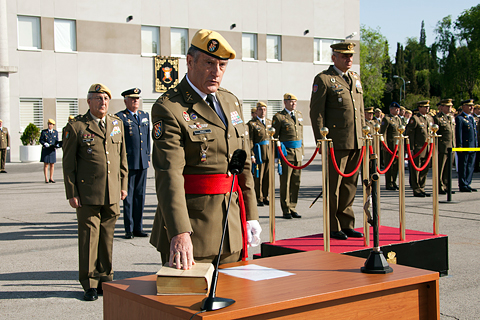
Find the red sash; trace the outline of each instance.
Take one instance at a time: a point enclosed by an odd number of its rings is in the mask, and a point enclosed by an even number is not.
[[[225,194],[229,192],[231,188],[233,177],[226,174],[193,175],[184,174],[184,186],[186,194]],[[243,249],[242,256],[242,261],[245,261],[248,256],[248,241],[246,225],[246,214],[242,191],[238,183],[238,179],[235,179],[233,190],[233,192],[237,192],[239,196],[240,213],[242,233],[242,245]]]

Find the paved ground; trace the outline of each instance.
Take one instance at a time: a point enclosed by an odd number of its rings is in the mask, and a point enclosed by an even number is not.
[[[61,168],[60,160],[54,176],[57,184],[47,184],[43,182],[42,164],[7,163],[8,174],[0,174],[0,319],[101,319],[103,315],[103,301],[87,302],[82,300],[83,292],[77,280],[77,230],[75,213],[65,198]],[[440,232],[449,236],[449,257],[450,267],[449,276],[440,278],[440,303],[441,319],[480,319],[479,267],[480,263],[480,193],[458,193],[452,196],[458,203],[440,204]],[[276,237],[280,239],[319,233],[323,227],[322,205],[321,198],[311,209],[307,208],[320,191],[321,171],[321,162],[318,157],[303,173],[298,211],[303,215],[302,219],[286,220],[279,218],[281,214],[278,197],[275,202],[277,215],[276,224]],[[160,256],[148,242],[148,238],[123,239],[123,221],[120,217],[116,227],[113,258],[116,279],[121,279],[156,273],[160,266]],[[406,210],[407,228],[428,232],[432,232],[432,198],[413,198],[411,190],[407,186]],[[396,192],[384,190],[382,177],[382,224],[398,228],[398,198]],[[149,170],[147,186],[147,199],[144,222],[146,231],[150,232],[156,205],[153,170]],[[268,207],[260,207],[259,212],[263,230],[262,239],[268,242]],[[357,227],[361,224],[361,195],[359,191],[354,206],[357,217]],[[480,174],[475,173],[473,187],[480,189]],[[313,153],[313,149],[306,149],[307,158]],[[260,248],[255,248],[249,253],[258,253]],[[431,190],[431,177],[426,188]]]

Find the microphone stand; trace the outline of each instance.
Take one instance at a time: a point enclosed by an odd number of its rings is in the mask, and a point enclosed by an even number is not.
[[[223,230],[222,235],[218,256],[217,256],[215,268],[212,277],[211,286],[209,296],[202,301],[201,311],[211,311],[221,309],[229,306],[236,302],[235,300],[227,298],[216,297],[216,290],[218,278],[220,257],[223,249],[224,239],[228,222],[228,218],[232,195],[236,177],[239,170],[233,170],[233,180],[230,193]]]

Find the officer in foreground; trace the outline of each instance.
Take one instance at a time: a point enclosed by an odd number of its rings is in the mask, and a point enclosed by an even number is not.
[[[116,116],[107,113],[111,96],[110,90],[101,83],[91,85],[86,99],[90,110],[86,114],[78,116],[67,124],[63,133],[63,171],[66,196],[71,207],[76,209],[78,229],[79,263],[79,280],[85,292],[84,299],[88,301],[98,300],[98,294],[103,294],[102,283],[113,280],[112,256],[114,229],[116,222],[120,213],[119,202],[127,197],[128,167],[122,120]]]
[[[285,148],[281,148],[286,152],[284,155],[288,162],[295,166],[301,166],[304,152],[303,137],[303,117],[301,112],[296,109],[297,97],[290,93],[284,93],[284,109],[274,115],[272,125],[275,130],[274,137],[279,139],[279,140]],[[280,201],[283,214],[283,218],[288,219],[297,218],[301,218],[301,215],[297,213],[296,208],[300,184],[301,174],[301,170],[291,168],[282,159],[282,172],[280,176]]]
[[[260,206],[269,205],[269,161],[270,155],[268,151],[269,141],[269,136],[267,131],[272,125],[272,121],[266,118],[267,112],[267,105],[262,102],[257,102],[256,117],[248,122],[249,133],[252,151],[252,161],[253,173],[255,184],[255,189],[257,200],[257,205]]]
[[[239,100],[230,92],[220,87],[229,59],[235,59],[235,52],[224,38],[218,32],[202,29],[193,36],[187,55],[187,66],[188,72],[177,87],[169,90],[157,100],[152,109],[153,135],[154,146],[152,160],[155,174],[158,205],[153,226],[150,242],[161,253],[162,263],[181,269],[190,269],[195,262],[212,262],[218,253],[229,196],[232,176],[228,170],[228,165],[235,150],[244,149],[248,155],[244,170],[238,177],[238,183],[242,192],[234,192],[228,218],[228,227],[220,263],[234,262],[240,260],[242,249],[247,251],[247,243],[259,238],[261,230],[258,220],[254,183],[251,171],[250,148],[247,125],[241,117],[242,113]],[[242,231],[248,228],[250,232],[242,239]],[[243,204],[246,212],[245,216],[240,215]]]
[[[139,110],[140,98],[141,89],[137,88],[133,88],[122,92],[126,109],[115,114],[122,120],[124,127],[126,148],[128,164],[128,195],[123,201],[123,208],[125,235],[125,239],[131,239],[135,237],[148,237],[147,233],[143,232],[143,224],[142,220],[144,207],[147,176],[148,168],[150,164],[150,125],[148,113]]]
[[[330,130],[327,137],[332,139],[336,162],[341,172],[346,173],[352,173],[359,162],[361,154],[364,120],[363,88],[358,74],[349,70],[353,65],[354,43],[344,42],[331,45],[333,51],[332,58],[334,65],[329,67],[329,69],[317,74],[314,80],[310,104],[310,116],[316,141],[321,138],[320,129],[325,126]],[[357,188],[357,184],[359,173],[358,169],[351,177],[345,178],[338,174],[333,165],[332,161],[329,161],[329,187],[330,219],[331,237],[336,239],[345,240],[349,237],[361,238],[363,234],[354,230],[355,217],[352,206]]]

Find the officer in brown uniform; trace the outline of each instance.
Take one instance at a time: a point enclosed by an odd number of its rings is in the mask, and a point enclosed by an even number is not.
[[[353,63],[354,43],[343,42],[331,45],[333,50],[332,59],[335,64],[317,75],[314,80],[310,104],[310,116],[314,133],[316,140],[321,138],[320,129],[325,126],[330,130],[327,137],[332,139],[335,153],[335,158],[341,172],[349,173],[354,170],[360,159],[363,142],[362,137],[362,130],[364,123],[363,91],[359,75],[349,70]],[[354,230],[354,223],[355,219],[352,206],[357,188],[358,171],[349,178],[344,178],[338,174],[333,165],[332,161],[329,161],[329,191],[331,237],[344,240],[349,237],[363,237],[363,234]]]
[[[382,121],[381,126],[379,133],[384,135],[385,140],[388,147],[392,152],[395,147],[396,142],[395,137],[399,137],[398,129],[403,123],[398,115],[400,110],[400,105],[396,102],[392,102],[389,107],[390,113],[384,117]],[[398,190],[399,188],[396,183],[397,178],[398,174],[398,159],[395,159],[392,164],[389,170],[385,174],[385,185],[387,190]],[[392,155],[386,150],[384,150],[384,161],[386,165],[390,162]]]
[[[161,254],[162,262],[183,269],[190,269],[194,261],[212,262],[218,253],[233,177],[227,169],[235,149],[243,149],[247,151],[247,159],[244,170],[238,177],[229,212],[227,231],[220,262],[225,263],[238,261],[243,247],[245,253],[247,240],[242,232],[246,220],[246,227],[253,232],[248,236],[259,236],[261,229],[259,224],[250,157],[250,142],[248,136],[248,128],[242,117],[240,102],[231,92],[219,87],[229,59],[235,59],[235,52],[224,38],[218,32],[202,29],[193,36],[187,55],[187,66],[188,72],[178,86],[167,91],[154,105],[151,112],[153,125],[152,133],[154,144],[152,160],[155,174],[158,204],[151,235],[150,242]],[[245,215],[241,215],[243,203],[245,208]]]
[[[252,171],[255,183],[255,189],[257,200],[257,205],[260,206],[269,205],[269,161],[270,155],[268,151],[269,149],[269,136],[267,131],[271,126],[272,121],[266,118],[267,110],[267,105],[262,102],[257,102],[256,117],[248,122],[249,133],[252,151]]]
[[[303,139],[303,117],[301,112],[296,109],[297,97],[290,93],[284,93],[284,109],[274,115],[272,125],[275,130],[274,137],[279,139],[282,145],[282,152],[289,163],[295,166],[301,166],[304,152]],[[300,184],[301,170],[291,168],[282,160],[280,180],[280,201],[284,219],[301,218],[301,215],[297,213],[296,209]]]
[[[451,113],[451,109],[453,105],[452,99],[442,99],[437,105],[439,111],[433,119],[439,128],[437,134],[441,136],[437,139],[438,163],[439,191],[440,194],[446,194],[448,182],[447,177],[447,172],[448,168],[447,161],[448,148],[453,148],[455,143],[455,139],[454,135],[455,131],[455,120]],[[456,192],[452,191],[450,192],[454,193]]]
[[[120,213],[119,202],[127,196],[128,167],[124,137],[123,124],[119,117],[107,113],[111,94],[108,88],[101,84],[93,84],[88,91],[87,100],[90,109],[86,114],[78,116],[67,124],[63,132],[63,171],[66,196],[71,206],[76,209],[78,228],[79,262],[79,280],[85,291],[84,299],[88,301],[96,300],[102,292],[101,283],[113,280],[112,257],[113,240],[115,225]]]
[[[3,122],[0,118],[0,173],[7,173],[5,170],[5,165],[7,153],[7,150],[10,149],[10,138],[9,133],[7,128],[2,126]]]
[[[364,114],[365,120],[365,125],[369,127],[370,129],[369,133],[370,135],[371,136],[376,133],[374,128],[377,123],[376,122],[374,119],[374,108],[372,107],[369,108],[365,108]]]
[[[410,120],[407,126],[406,125],[405,135],[409,137],[412,156],[419,152],[427,141],[430,127],[433,123],[433,118],[428,113],[430,105],[430,100],[417,101],[418,111]],[[411,186],[415,197],[430,197],[431,195],[425,192],[426,179],[430,165],[427,165],[425,169],[419,172],[410,165],[409,172],[410,170],[410,176]],[[414,162],[417,167],[422,167],[428,159],[429,147],[428,145],[418,157],[414,159]]]

